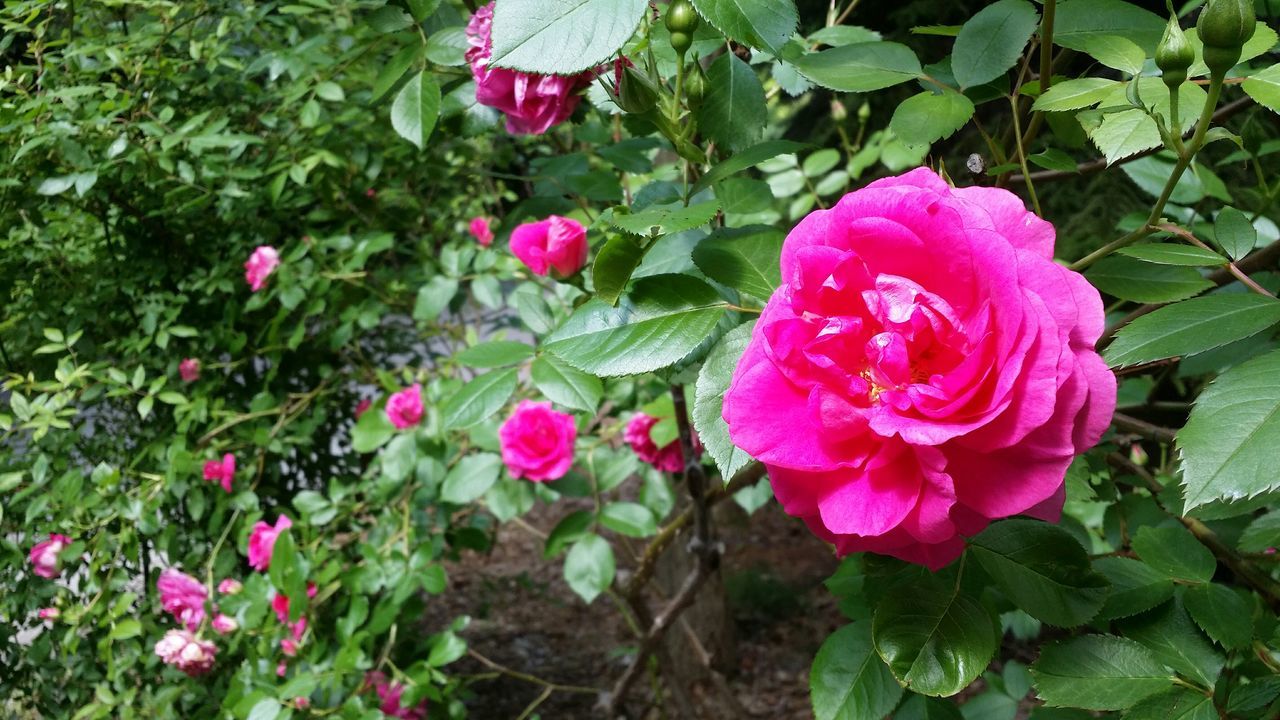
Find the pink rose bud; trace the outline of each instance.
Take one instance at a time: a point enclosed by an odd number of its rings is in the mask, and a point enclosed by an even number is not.
[[[287,663],[282,660],[277,664],[276,673],[278,677],[284,677],[287,672]]]
[[[924,168],[876,181],[843,197],[833,208],[809,213],[785,238],[780,259],[782,283],[763,310],[725,396],[722,412],[734,444],[765,464],[775,497],[789,514],[799,517],[841,554],[869,551],[938,569],[961,556],[965,537],[978,533],[992,520],[1021,514],[1056,521],[1064,504],[1064,474],[1075,456],[1094,446],[1108,426],[1116,403],[1116,378],[1093,348],[1105,325],[1100,294],[1080,275],[1053,262],[1055,230],[1008,191],[990,187],[954,188],[932,171]]]
[[[681,446],[678,438],[658,449],[650,434],[652,427],[658,423],[659,419],[638,411],[624,428],[624,439],[641,460],[664,472],[681,472],[684,468],[684,460]],[[700,455],[701,446],[695,433],[693,440],[695,452]]]
[[[194,358],[184,358],[179,365],[179,371],[181,379],[185,382],[194,382],[199,378],[201,365],[199,360]]]
[[[386,415],[394,427],[402,430],[418,424],[423,416],[423,408],[420,384],[416,383],[409,387],[391,395],[386,405]]]
[[[1264,554],[1269,555],[1276,554],[1278,548],[1273,547],[1269,547],[1264,550]]]
[[[245,279],[255,293],[262,288],[268,278],[280,263],[278,253],[273,247],[264,245],[256,248],[244,265],[245,269]]]
[[[226,493],[232,492],[232,487],[236,466],[235,456],[227,452],[220,461],[214,460],[206,461],[203,470],[203,476],[206,481],[219,482]]]
[[[296,641],[289,638],[281,639],[281,649],[284,655],[288,657],[294,657],[297,655],[298,645]]]
[[[59,534],[50,534],[49,539],[35,544],[30,551],[29,558],[35,575],[48,579],[56,578],[60,574],[62,566],[59,554],[72,543],[71,537]]]
[[[567,473],[573,463],[576,429],[573,416],[552,409],[551,403],[523,400],[499,429],[502,458],[512,477],[541,482],[558,479]]]
[[[1137,443],[1135,443],[1130,446],[1130,459],[1135,465],[1144,466],[1149,462],[1149,455],[1141,445]]]
[[[364,413],[371,407],[372,403],[370,399],[366,398],[360,400],[355,407],[354,414],[355,417],[358,421]]]
[[[487,219],[483,216],[474,218],[470,221],[469,230],[479,244],[486,247],[491,245],[494,238],[494,236]]]
[[[157,587],[163,609],[189,630],[194,631],[199,627],[205,615],[205,604],[209,594],[207,588],[196,579],[174,568],[170,567],[162,571],[157,581]]]
[[[376,197],[377,193],[376,189],[370,188],[366,190],[365,194],[367,198],[372,199]]]
[[[272,601],[272,607],[281,623],[285,624],[289,629],[293,637],[293,642],[300,642],[305,632],[307,624],[305,615],[300,615],[297,621],[289,624],[290,610],[290,598],[282,593],[277,593]],[[307,599],[313,598],[317,592],[317,588],[314,582],[307,582]]]
[[[217,587],[219,593],[227,595],[235,595],[242,591],[243,587],[242,583],[236,579],[226,578],[221,581]]]
[[[60,609],[55,607],[41,608],[37,614],[38,618],[51,621],[59,619],[61,614]]]
[[[188,630],[172,629],[155,645],[155,653],[165,663],[175,667],[190,676],[196,677],[207,673],[213,666],[218,648],[211,642],[200,640]]]
[[[512,233],[510,240],[510,250],[536,275],[547,275],[552,268],[562,277],[573,275],[585,265],[588,254],[588,246],[585,229],[578,221],[553,215],[541,221],[519,225]]]
[[[250,566],[261,572],[268,571],[275,543],[279,534],[292,526],[291,520],[287,516],[281,515],[273,526],[261,521],[257,522],[252,529],[248,542],[248,557]]]
[[[296,708],[304,710],[310,708],[310,703],[309,698],[300,696],[293,699],[295,700],[293,702]]]
[[[379,710],[389,717],[405,720],[427,720],[427,704],[424,700],[417,707],[406,707],[401,705],[401,699],[404,689],[402,684],[389,681],[383,673],[374,670],[366,675],[366,687],[371,687],[379,699]]]
[[[551,127],[569,118],[581,100],[579,92],[589,86],[596,75],[596,71],[588,71],[572,76],[537,75],[489,66],[492,50],[491,30],[494,2],[490,3],[476,10],[466,28],[466,38],[470,48],[464,53],[476,84],[476,99],[479,104],[494,108],[506,114],[506,130],[513,134],[543,134]]]
[[[239,627],[238,622],[234,619],[224,614],[220,613],[214,617],[211,624],[214,630],[220,634],[227,634],[236,631]]]

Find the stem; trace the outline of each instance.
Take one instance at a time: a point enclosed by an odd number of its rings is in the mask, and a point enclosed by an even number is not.
[[[1042,94],[1050,89],[1052,70],[1052,44],[1056,11],[1056,0],[1045,0],[1042,15],[1039,66],[1040,93]]]
[[[1022,142],[1022,133],[1019,118],[1018,105],[1016,96],[1010,96],[1010,104],[1012,112],[1014,131],[1014,139],[1018,160],[1023,173],[1025,183],[1036,215],[1043,218],[1043,214],[1030,174]]]
[[[1226,266],[1227,270],[1244,285],[1254,292],[1268,297],[1275,298],[1274,294],[1262,287],[1239,269],[1234,262],[1228,262]],[[1158,229],[1169,232],[1201,248],[1212,252],[1211,248],[1188,231],[1175,225],[1169,224],[1162,224],[1157,226]]]

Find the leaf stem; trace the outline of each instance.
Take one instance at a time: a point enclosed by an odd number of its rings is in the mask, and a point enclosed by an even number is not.
[[[1013,120],[1015,148],[1026,186],[1035,212],[1037,216],[1044,217],[1029,171],[1022,142],[1022,132],[1019,117],[1018,104],[1016,94],[1009,97]]]

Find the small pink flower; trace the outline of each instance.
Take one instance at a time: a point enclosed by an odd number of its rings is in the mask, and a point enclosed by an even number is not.
[[[255,293],[262,288],[268,278],[280,263],[278,253],[273,247],[264,245],[256,248],[244,265],[245,269],[245,279]]]
[[[486,218],[482,216],[477,216],[470,221],[469,227],[469,231],[480,245],[487,247],[491,245],[494,239],[494,235]]]
[[[300,642],[306,628],[307,624],[305,615],[300,615],[298,621],[289,623],[290,611],[290,598],[282,593],[277,593],[272,600],[272,607],[281,623],[285,624],[291,632],[294,642]],[[313,598],[317,592],[317,586],[312,582],[307,583],[307,598]]]
[[[36,543],[30,551],[29,556],[30,561],[33,565],[33,572],[38,576],[48,579],[56,578],[60,574],[62,565],[59,556],[72,542],[70,537],[59,534],[50,534],[49,540]]]
[[[672,441],[661,448],[657,447],[650,436],[651,430],[660,419],[638,411],[628,423],[624,431],[624,438],[640,459],[663,472],[681,472],[684,468],[684,460],[681,446],[678,439]],[[700,454],[701,446],[695,433],[693,440],[695,453]]]
[[[289,638],[281,639],[281,649],[284,655],[288,657],[294,657],[297,655],[298,645],[296,641]]]
[[[308,709],[310,706],[310,700],[306,697],[299,696],[294,699],[294,706],[299,709]]]
[[[59,608],[53,607],[39,609],[37,614],[38,618],[51,621],[59,619],[61,614]]]
[[[268,571],[275,543],[279,534],[292,526],[291,520],[286,515],[280,515],[274,527],[262,521],[257,522],[252,529],[248,544],[248,557],[250,566],[261,572]]]
[[[219,593],[227,595],[235,595],[242,591],[243,587],[241,582],[232,578],[226,578],[221,581],[217,587]]]
[[[178,629],[171,629],[156,645],[154,650],[164,663],[171,665],[190,676],[195,677],[207,673],[213,666],[217,651],[216,644],[198,638],[189,631]]]
[[[367,674],[366,679],[366,684],[373,688],[379,699],[380,703],[379,708],[385,715],[402,720],[427,720],[427,704],[425,700],[416,707],[403,707],[400,702],[405,686],[396,682],[390,682],[382,672],[374,671]]]
[[[573,275],[585,265],[588,254],[588,246],[585,228],[575,220],[554,215],[541,221],[519,225],[511,234],[510,249],[534,274],[546,276],[552,268],[562,277]]]
[[[391,395],[386,406],[386,414],[393,426],[398,429],[404,429],[418,424],[423,416],[423,408],[420,384],[416,383],[409,387]]]
[[[573,416],[552,409],[551,403],[523,400],[499,430],[502,459],[512,476],[537,481],[555,480],[565,475],[573,463],[576,429]]]
[[[376,189],[370,188],[366,190],[365,194],[367,198],[372,199],[376,197],[377,193]]]
[[[1269,547],[1264,550],[1264,554],[1269,555],[1273,555],[1277,553],[1277,548],[1273,547]]]
[[[169,613],[189,630],[196,631],[205,615],[205,603],[208,597],[208,590],[204,585],[194,578],[170,566],[161,573],[156,583],[163,609]]]
[[[214,460],[206,461],[203,470],[203,476],[205,480],[219,482],[226,493],[232,492],[232,485],[236,468],[236,461],[234,455],[228,453],[223,456],[221,461]]]
[[[284,677],[287,672],[287,663],[282,660],[277,664],[276,673],[278,677]]]
[[[354,414],[355,417],[358,421],[366,411],[371,407],[372,403],[370,399],[366,398],[360,400],[355,407]]]
[[[220,634],[227,634],[236,631],[239,627],[238,622],[232,617],[220,613],[214,617],[211,623],[213,629]]]
[[[196,381],[200,375],[201,364],[199,360],[195,358],[184,358],[179,365],[179,370],[180,376],[183,381],[188,383]]]

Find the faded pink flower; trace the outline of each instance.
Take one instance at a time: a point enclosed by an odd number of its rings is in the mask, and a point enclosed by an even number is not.
[[[658,449],[651,437],[651,429],[659,422],[659,418],[638,411],[627,424],[624,430],[624,439],[641,460],[664,472],[681,472],[684,468],[684,460],[681,446],[678,438]],[[695,433],[693,439],[695,454],[700,454],[701,446]]]
[[[227,634],[236,631],[239,627],[238,622],[233,618],[219,612],[214,618],[211,623],[212,628],[220,634]]]
[[[308,697],[299,696],[294,698],[294,704],[296,708],[301,709],[306,709],[310,707],[310,702]]]
[[[490,3],[476,10],[466,27],[466,37],[470,48],[464,53],[477,85],[476,98],[480,104],[494,108],[506,114],[506,130],[513,134],[543,134],[551,127],[569,118],[581,100],[579,91],[589,86],[596,74],[590,71],[571,76],[535,75],[502,68],[489,68],[492,49],[491,31],[494,2]]]
[[[203,468],[203,478],[208,481],[220,482],[222,488],[228,493],[232,492],[232,487],[236,466],[236,461],[233,454],[228,453],[223,456],[222,461],[214,460],[206,461]]]
[[[552,215],[542,221],[522,224],[513,231],[510,238],[510,248],[513,254],[523,262],[535,275],[547,275],[552,268],[562,277],[573,275],[585,265],[588,254],[588,246],[585,228],[576,220]]]
[[[41,608],[37,614],[38,618],[51,621],[59,619],[61,614],[60,609],[55,607],[50,607],[48,608]]]
[[[810,213],[787,235],[781,255],[782,284],[770,298],[734,374],[722,411],[734,443],[766,465],[774,493],[789,514],[798,516],[842,554],[869,550],[939,569],[962,554],[965,536],[979,532],[993,519],[1020,514],[1056,520],[1064,503],[1063,475],[1074,456],[1099,441],[1115,407],[1116,380],[1093,348],[1105,324],[1099,294],[1079,275],[1052,262],[1054,230],[1006,190],[983,187],[955,189],[923,167],[898,177],[882,179],[844,197],[834,208]]]
[[[469,231],[480,245],[487,247],[491,245],[494,239],[494,235],[486,218],[481,215],[470,220]]]
[[[225,578],[217,585],[217,590],[220,594],[233,595],[237,594],[243,590],[243,584],[239,581],[232,578]]]
[[[258,521],[252,529],[248,542],[248,557],[250,566],[262,573],[269,569],[271,558],[276,540],[279,534],[292,526],[291,520],[286,515],[280,515],[273,527],[262,521]]]
[[[156,583],[163,609],[189,630],[197,630],[205,615],[205,604],[209,594],[207,588],[196,579],[170,566],[162,571]]]
[[[280,263],[278,253],[273,247],[264,245],[256,248],[244,265],[245,269],[245,279],[255,293],[262,288],[268,278]]]
[[[565,475],[573,464],[576,429],[573,416],[552,409],[551,403],[522,400],[513,413],[499,429],[502,458],[512,477],[540,481],[555,480]]]
[[[195,677],[207,673],[213,666],[218,648],[214,643],[199,639],[188,630],[172,629],[156,645],[154,650],[164,663],[171,665],[190,676]]]
[[[365,398],[359,401],[355,407],[354,412],[354,416],[358,421],[362,416],[372,405],[372,400]]]
[[[62,566],[59,556],[73,541],[70,537],[59,534],[50,534],[49,539],[35,544],[30,551],[29,558],[35,575],[48,579],[56,578],[60,574]]]
[[[411,386],[391,395],[386,405],[386,415],[394,427],[398,429],[404,429],[418,424],[423,416],[423,408],[420,384],[416,383]]]
[[[366,674],[366,682],[368,686],[372,687],[379,699],[379,709],[387,716],[404,720],[427,720],[428,713],[426,700],[422,702],[416,707],[403,707],[400,700],[405,687],[400,683],[389,681],[383,673],[376,671]]]
[[[182,380],[189,383],[197,380],[200,376],[201,362],[195,358],[184,358],[179,365],[179,373]]]

